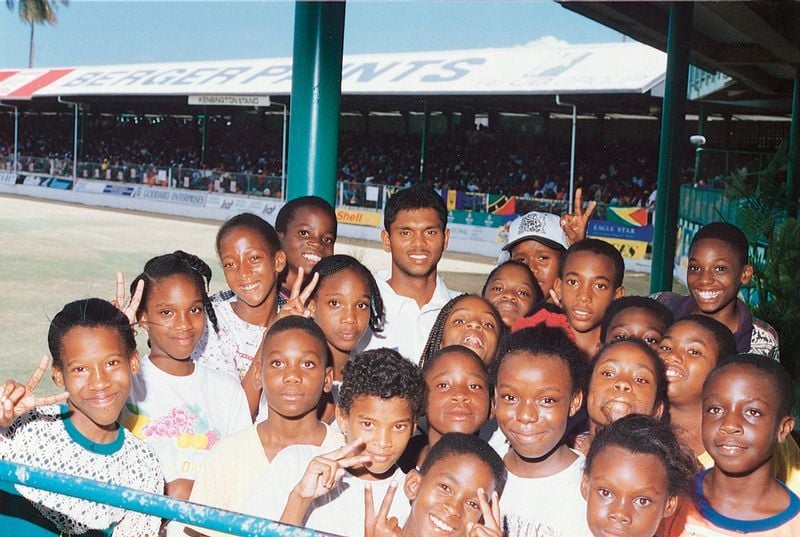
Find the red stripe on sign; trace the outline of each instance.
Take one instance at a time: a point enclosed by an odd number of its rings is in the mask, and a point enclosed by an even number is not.
[[[0,71],[0,81],[2,81],[18,73],[20,71]]]
[[[73,69],[57,69],[55,70],[51,70],[27,84],[23,86],[6,96],[9,98],[30,98],[35,92],[52,83],[75,70]]]

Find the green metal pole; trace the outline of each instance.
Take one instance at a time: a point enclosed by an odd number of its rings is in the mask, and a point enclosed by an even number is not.
[[[295,7],[294,40],[288,169],[287,200],[306,195],[317,195],[335,205],[336,196],[336,173],[340,112],[342,63],[345,10],[345,2],[315,2],[297,1]]]
[[[798,196],[800,193],[798,187],[800,183],[800,108],[800,70],[796,70],[793,93],[792,104],[792,119],[790,128],[789,157],[787,172],[787,195],[790,201],[790,215],[797,215],[798,209]]]
[[[419,169],[419,182],[422,183],[425,179],[425,163],[427,155],[427,133],[429,126],[430,115],[427,106],[427,100],[424,101],[423,116],[423,120],[421,132],[420,162]]]
[[[680,189],[677,157],[680,147],[684,141],[685,119],[684,107],[687,91],[689,56],[691,45],[693,4],[688,2],[674,2],[670,4],[667,43],[668,58],[662,111],[656,203],[650,288],[650,293],[672,290],[674,258],[676,247],[678,211]]]
[[[208,119],[206,107],[204,105],[203,112],[201,119],[201,156],[200,160],[201,164],[205,164],[206,144],[206,128]]]

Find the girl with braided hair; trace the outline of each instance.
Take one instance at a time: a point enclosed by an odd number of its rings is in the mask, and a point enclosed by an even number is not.
[[[356,259],[348,255],[332,255],[321,259],[307,279],[312,281],[316,274],[318,281],[307,302],[307,308],[311,316],[320,327],[325,335],[332,360],[333,370],[333,389],[331,394],[323,394],[320,404],[321,415],[324,421],[330,422],[334,416],[334,405],[338,399],[338,388],[341,383],[344,366],[348,362],[351,352],[368,329],[378,333],[383,330],[384,310],[382,298],[376,282],[370,271]]]
[[[478,295],[462,294],[452,299],[441,309],[431,330],[427,342],[420,358],[419,364],[422,368],[426,361],[442,348],[451,345],[462,345],[474,351],[487,366],[493,359],[498,348],[498,344],[505,332],[505,326],[501,317],[496,308],[486,299]]]
[[[140,327],[147,332],[150,353],[142,357],[139,374],[133,378],[131,391],[119,420],[136,436],[150,444],[160,459],[166,482],[166,494],[188,500],[196,474],[208,452],[219,439],[251,425],[249,408],[241,384],[231,376],[205,367],[191,360],[192,352],[203,334],[207,315],[212,326],[216,328],[216,318],[206,291],[212,269],[198,257],[181,251],[152,258],[146,263],[143,271],[131,284],[132,294],[143,280],[142,296],[136,314]]]

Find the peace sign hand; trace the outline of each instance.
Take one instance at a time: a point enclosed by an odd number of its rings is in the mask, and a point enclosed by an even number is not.
[[[124,313],[132,325],[137,322],[136,314],[141,302],[145,283],[143,279],[139,281],[133,294],[130,299],[129,303],[125,307],[125,290],[124,277],[122,272],[116,272],[116,289],[115,298],[111,303]]]
[[[399,484],[392,480],[376,515],[374,508],[374,501],[372,491],[372,487],[368,484],[365,485],[365,529],[364,533],[365,537],[396,537],[401,535],[401,530],[397,517],[389,517],[389,511]]]
[[[327,454],[320,455],[311,460],[303,476],[292,492],[297,498],[306,501],[311,501],[331,491],[344,475],[345,469],[369,462],[371,458],[367,455],[354,455],[362,450],[364,444],[362,437]]]
[[[499,505],[499,498],[495,490],[492,494],[492,499],[490,504],[484,488],[479,488],[478,491],[479,504],[483,515],[483,524],[467,523],[467,537],[502,537],[500,510]]]
[[[50,362],[49,355],[43,355],[37,368],[25,385],[13,380],[8,380],[3,384],[0,393],[0,426],[8,427],[15,418],[37,407],[62,402],[68,400],[69,392],[63,392],[56,395],[44,397],[35,397],[34,391],[44,375]]]
[[[568,213],[561,216],[560,221],[560,225],[566,236],[568,244],[571,245],[585,238],[589,221],[596,207],[596,201],[590,201],[584,212],[582,205],[582,189],[578,188],[575,192],[574,209],[573,213]]]
[[[307,286],[302,289],[302,284],[304,277],[304,271],[302,267],[298,267],[298,273],[292,287],[289,299],[284,305],[277,317],[278,319],[293,315],[298,315],[306,317],[310,317],[311,313],[305,306],[308,300],[315,288],[319,279],[319,273],[315,273]]]

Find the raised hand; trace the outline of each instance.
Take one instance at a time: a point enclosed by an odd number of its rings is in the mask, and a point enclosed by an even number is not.
[[[396,537],[401,535],[401,529],[397,517],[389,517],[389,512],[398,486],[398,482],[392,481],[384,497],[377,513],[375,513],[372,487],[368,484],[365,485],[365,524],[364,537]]]
[[[140,280],[137,284],[136,288],[127,305],[125,305],[125,286],[123,272],[116,272],[116,287],[115,298],[111,303],[124,313],[129,320],[130,324],[134,324],[137,322],[136,313],[140,305],[145,283],[144,280]]]
[[[496,492],[493,490],[491,504],[484,489],[478,488],[478,494],[479,502],[483,518],[483,524],[468,523],[467,528],[467,537],[502,537],[501,522],[501,518],[499,504],[499,498]]]
[[[287,316],[296,315],[310,317],[311,313],[306,307],[306,303],[311,295],[316,286],[319,279],[319,274],[315,273],[308,285],[302,289],[302,284],[304,276],[304,271],[302,267],[298,267],[298,272],[292,287],[289,299],[284,305],[277,317],[279,319]]]
[[[54,404],[67,400],[69,393],[65,392],[56,395],[44,397],[36,397],[34,392],[48,368],[51,358],[47,355],[43,355],[37,368],[25,384],[12,380],[8,380],[4,383],[0,392],[0,426],[8,427],[13,419],[39,406]]]
[[[568,213],[561,216],[560,221],[561,227],[566,236],[568,244],[571,245],[585,238],[589,221],[596,207],[596,201],[590,201],[584,212],[582,205],[582,189],[578,188],[575,192],[574,209],[572,213]]]
[[[331,491],[344,475],[345,469],[369,462],[371,458],[367,455],[355,455],[363,449],[364,443],[362,437],[327,454],[320,455],[312,459],[299,483],[295,487],[292,494],[303,500],[309,501],[317,498]]]

